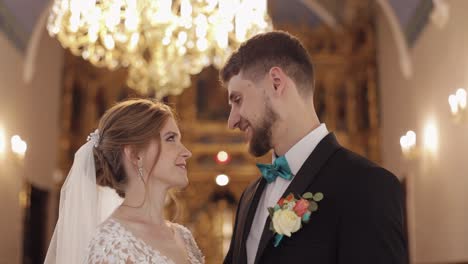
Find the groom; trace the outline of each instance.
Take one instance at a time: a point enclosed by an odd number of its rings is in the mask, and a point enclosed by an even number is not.
[[[232,240],[224,264],[281,263],[360,264],[407,263],[408,255],[404,229],[403,193],[399,181],[393,174],[362,157],[342,147],[337,141],[334,134],[329,132],[325,124],[320,123],[313,106],[314,70],[308,54],[298,39],[284,32],[277,31],[258,35],[248,40],[232,55],[220,73],[221,80],[228,90],[231,110],[228,122],[229,128],[243,130],[249,142],[249,152],[256,157],[263,155],[274,149],[273,165],[258,165],[263,175],[249,185],[242,194],[237,212]],[[304,194],[304,201],[294,203],[291,196],[284,200],[292,192],[297,200]]]

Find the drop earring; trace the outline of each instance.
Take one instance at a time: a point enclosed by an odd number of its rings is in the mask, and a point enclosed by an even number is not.
[[[139,157],[138,162],[138,173],[140,178],[144,183],[143,172],[143,168],[142,161]]]

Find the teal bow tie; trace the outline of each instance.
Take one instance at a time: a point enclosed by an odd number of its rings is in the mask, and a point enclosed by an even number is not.
[[[280,177],[287,180],[291,180],[293,176],[287,161],[285,157],[283,156],[279,156],[281,157],[276,158],[273,164],[260,164],[258,163],[256,164],[262,174],[262,176],[266,179],[267,183],[270,183],[275,181],[277,177]]]

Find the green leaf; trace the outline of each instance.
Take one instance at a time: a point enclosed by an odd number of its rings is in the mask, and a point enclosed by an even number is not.
[[[324,197],[323,193],[319,192],[317,193],[313,196],[313,200],[317,202],[321,201]]]
[[[318,205],[315,201],[311,201],[308,208],[309,211],[314,212],[318,210]]]
[[[268,210],[270,217],[273,218],[274,212],[274,208],[270,207],[269,206]]]
[[[270,222],[270,224],[269,228],[272,232],[276,233],[275,228],[274,230],[273,222]]]
[[[312,199],[314,197],[312,193],[311,192],[307,192],[305,193],[301,196],[305,199]]]

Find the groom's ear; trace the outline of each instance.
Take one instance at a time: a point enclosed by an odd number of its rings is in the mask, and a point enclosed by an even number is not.
[[[280,95],[284,92],[286,84],[286,76],[282,69],[276,66],[271,68],[268,74],[272,83],[273,94]]]

